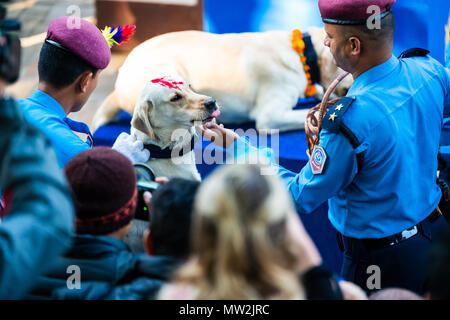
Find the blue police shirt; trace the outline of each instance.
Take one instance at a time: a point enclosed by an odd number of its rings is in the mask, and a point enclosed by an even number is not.
[[[446,167],[442,168],[440,172],[439,178],[443,179],[448,184],[450,184],[450,118],[446,118],[444,121],[444,125],[443,130],[441,135],[440,150],[440,156],[442,160]],[[447,68],[450,68],[450,40],[446,47],[446,57],[445,59]]]
[[[327,155],[324,170],[321,174],[313,174],[310,162],[297,174],[287,170],[273,163],[290,190],[299,211],[305,213],[311,212],[328,199],[329,211],[329,219],[336,229],[346,236],[357,238],[379,238],[395,234],[413,226],[427,217],[437,207],[442,193],[436,183],[437,157],[440,136],[443,123],[443,116],[450,114],[450,72],[431,57],[416,57],[399,60],[393,56],[388,61],[368,70],[356,78],[347,95],[356,99],[342,117],[342,121],[355,135],[361,144],[356,150],[342,133],[332,133],[323,128],[320,134],[320,143]],[[238,139],[235,143],[236,157],[253,149],[244,139]],[[363,153],[363,163],[358,174],[357,153]]]
[[[37,90],[28,97],[18,102],[23,111],[25,117],[27,121],[40,130],[47,136],[52,143],[60,166],[64,167],[67,162],[76,155],[81,152],[90,149],[90,145],[84,141],[72,131],[68,123],[65,121],[66,115],[61,105],[49,95],[39,90]]]

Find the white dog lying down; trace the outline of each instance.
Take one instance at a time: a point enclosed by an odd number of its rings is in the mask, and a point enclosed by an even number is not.
[[[137,47],[130,53],[119,72],[114,91],[108,97],[96,113],[93,123],[95,129],[113,119],[121,109],[132,114],[140,93],[148,81],[162,74],[175,77],[179,76],[192,85],[195,90],[216,99],[221,106],[222,115],[219,120],[226,123],[238,123],[254,120],[258,129],[277,129],[284,130],[303,129],[306,110],[292,110],[299,98],[304,97],[307,81],[299,55],[292,47],[293,31],[275,31],[259,33],[225,34],[220,35],[196,31],[184,31],[161,35],[148,40]],[[311,38],[312,45],[317,55],[321,86],[326,87],[343,71],[334,64],[329,48],[324,46],[325,32],[320,28],[311,28],[307,30]],[[348,77],[340,83],[336,91],[340,95],[344,95],[353,81]],[[318,85],[316,97],[320,99],[323,94],[323,88]]]
[[[211,120],[219,116],[220,112],[216,101],[207,96],[201,95],[192,91],[189,85],[179,78],[160,77],[147,82],[136,105],[131,122],[131,133],[135,134],[138,140],[142,141],[145,147],[150,150],[150,158],[147,163],[153,171],[155,176],[176,177],[199,180],[201,179],[195,164],[195,155],[193,150],[196,134],[195,126]]]

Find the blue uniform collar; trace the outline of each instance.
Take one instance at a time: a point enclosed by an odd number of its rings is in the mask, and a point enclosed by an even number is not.
[[[50,111],[55,114],[60,118],[65,118],[66,116],[64,110],[60,104],[52,97],[46,93],[40,90],[36,90],[27,98],[38,104],[43,106],[49,111]]]
[[[370,69],[364,72],[357,77],[354,81],[347,95],[350,96],[364,87],[379,80],[383,78],[393,71],[397,67],[399,63],[398,59],[393,55],[389,60]]]

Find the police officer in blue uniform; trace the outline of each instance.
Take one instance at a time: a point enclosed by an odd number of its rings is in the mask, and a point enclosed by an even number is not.
[[[61,17],[52,21],[49,26],[46,39],[41,49],[38,66],[39,76],[39,88],[27,98],[18,102],[27,121],[44,133],[51,141],[56,153],[60,167],[64,167],[67,162],[80,152],[90,149],[94,145],[88,125],[68,118],[69,113],[80,111],[97,85],[100,72],[108,66],[111,58],[111,52],[107,40],[99,29],[88,21],[71,17]],[[149,151],[144,149],[142,142],[136,141],[136,137],[122,133],[115,142],[113,148],[127,156],[133,162],[146,162],[149,157]],[[81,133],[87,136],[85,142],[75,133]]]
[[[426,256],[432,237],[438,229],[446,224],[437,207],[441,198],[441,191],[436,182],[438,165],[437,157],[443,120],[450,112],[450,72],[423,50],[408,50],[400,59],[392,55],[394,23],[391,7],[395,0],[343,1],[319,0],[319,6],[327,35],[325,45],[329,47],[339,67],[352,74],[354,81],[347,95],[330,108],[324,118],[319,143],[313,150],[308,164],[297,174],[273,164],[289,189],[297,205],[299,212],[310,213],[328,199],[330,221],[339,232],[344,252],[342,275],[345,279],[354,282],[367,291],[394,286],[409,289],[422,294],[426,268]],[[198,130],[205,136],[226,147],[231,145],[235,158],[251,152],[260,152],[230,131],[213,122]],[[372,5],[377,5],[379,10],[376,17],[380,23],[380,29],[368,29],[367,20],[370,16],[367,9]]]

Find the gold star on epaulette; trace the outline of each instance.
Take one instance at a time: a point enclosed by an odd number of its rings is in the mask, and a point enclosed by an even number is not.
[[[336,110],[340,111],[344,106],[342,104],[338,104],[340,105],[336,106],[335,110]]]
[[[333,121],[336,119],[334,118],[338,118],[337,117],[336,113],[334,113],[330,115],[329,120]]]

